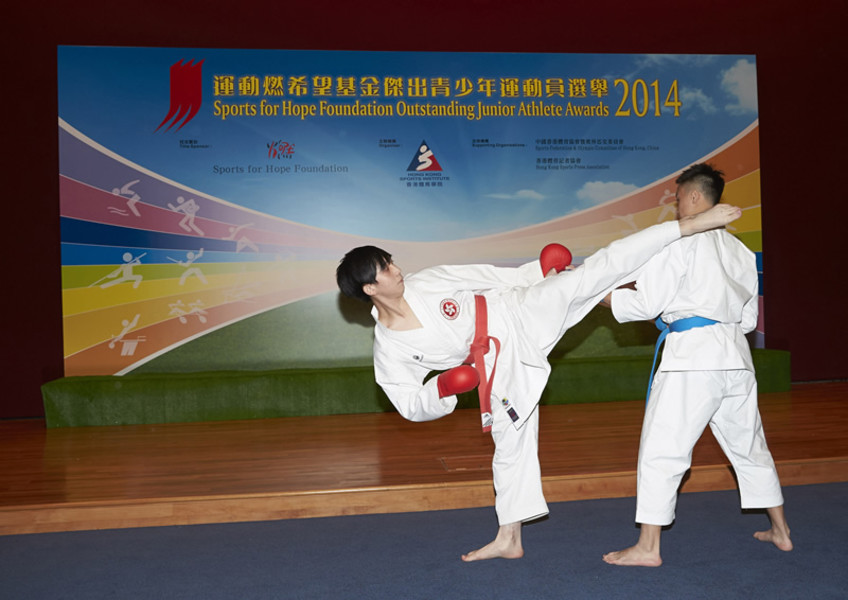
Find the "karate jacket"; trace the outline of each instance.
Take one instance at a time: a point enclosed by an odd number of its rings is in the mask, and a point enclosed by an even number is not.
[[[756,327],[758,315],[758,275],[755,255],[740,241],[723,228],[698,234],[673,242],[648,262],[636,279],[636,290],[624,289],[613,291],[612,308],[615,318],[620,322],[660,318],[667,323],[694,315],[714,320],[719,324],[670,333],[666,337],[659,370],[664,371],[754,369],[749,344],[745,335]]]
[[[625,281],[654,254],[680,236],[678,223],[672,222],[652,227],[613,243],[589,257],[575,270],[544,279],[538,260],[514,268],[502,268],[486,265],[441,266],[406,275],[404,296],[422,324],[420,329],[393,332],[378,322],[376,308],[371,312],[375,319],[374,360],[375,378],[401,415],[411,421],[425,421],[439,418],[454,411],[457,401],[456,395],[439,399],[436,377],[423,383],[429,373],[456,367],[466,359],[475,333],[475,293],[484,294],[488,304],[489,335],[500,339],[501,346],[492,392],[492,404],[498,402],[515,414],[513,425],[519,429],[536,408],[550,373],[547,355],[569,327],[580,321],[611,290]],[[496,354],[493,346],[486,356],[487,373],[491,373]]]

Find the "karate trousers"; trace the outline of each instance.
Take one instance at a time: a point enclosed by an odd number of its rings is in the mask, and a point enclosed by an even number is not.
[[[493,425],[491,433],[495,444],[495,450],[492,463],[495,492],[495,507],[499,525],[533,520],[548,514],[548,509],[542,490],[540,466],[538,456],[539,410],[537,406],[521,428],[516,430],[505,409],[492,397]]]
[[[734,468],[738,481],[742,508],[769,508],[783,505],[783,497],[773,459],[767,445],[758,408],[756,378],[753,372],[745,370],[721,371],[662,371],[656,374],[644,417],[638,460],[636,522],[661,526],[671,524],[675,517],[677,494],[682,477],[691,465],[692,451],[707,425]]]

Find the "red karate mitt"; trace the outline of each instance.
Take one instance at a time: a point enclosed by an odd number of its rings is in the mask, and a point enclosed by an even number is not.
[[[563,245],[556,243],[552,243],[545,246],[540,253],[540,261],[543,275],[546,275],[552,268],[558,273],[562,272],[565,268],[571,264],[572,258],[571,252]]]
[[[440,397],[445,397],[469,391],[480,385],[479,376],[476,370],[469,365],[462,365],[444,372],[439,375],[437,381],[438,392]]]

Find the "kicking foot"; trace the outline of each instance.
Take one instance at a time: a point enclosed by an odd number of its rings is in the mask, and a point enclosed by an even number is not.
[[[695,215],[681,219],[679,223],[681,235],[685,236],[725,226],[731,222],[741,217],[742,212],[740,208],[725,204],[718,204],[705,211]]]
[[[658,567],[662,564],[662,560],[658,552],[644,550],[637,545],[621,551],[611,552],[604,555],[603,559],[606,563],[621,566],[635,566]]]
[[[773,544],[779,549],[783,551],[792,551],[794,546],[789,536],[789,533],[776,530],[774,527],[766,531],[754,532],[754,537],[760,541],[769,542]]]

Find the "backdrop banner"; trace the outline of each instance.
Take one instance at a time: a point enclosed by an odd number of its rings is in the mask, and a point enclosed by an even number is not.
[[[674,180],[682,169],[705,160],[726,173],[725,201],[743,207],[743,217],[728,228],[761,258],[761,211],[755,56],[363,52],[59,46],[58,51],[59,158],[65,375],[80,375],[353,364],[371,357],[367,310],[338,297],[334,278],[337,261],[352,247],[371,243],[387,249],[406,273],[434,264],[487,263],[508,266],[534,259],[545,244],[557,240],[570,248],[576,261],[632,231],[675,218]],[[761,318],[755,345],[764,345]]]

